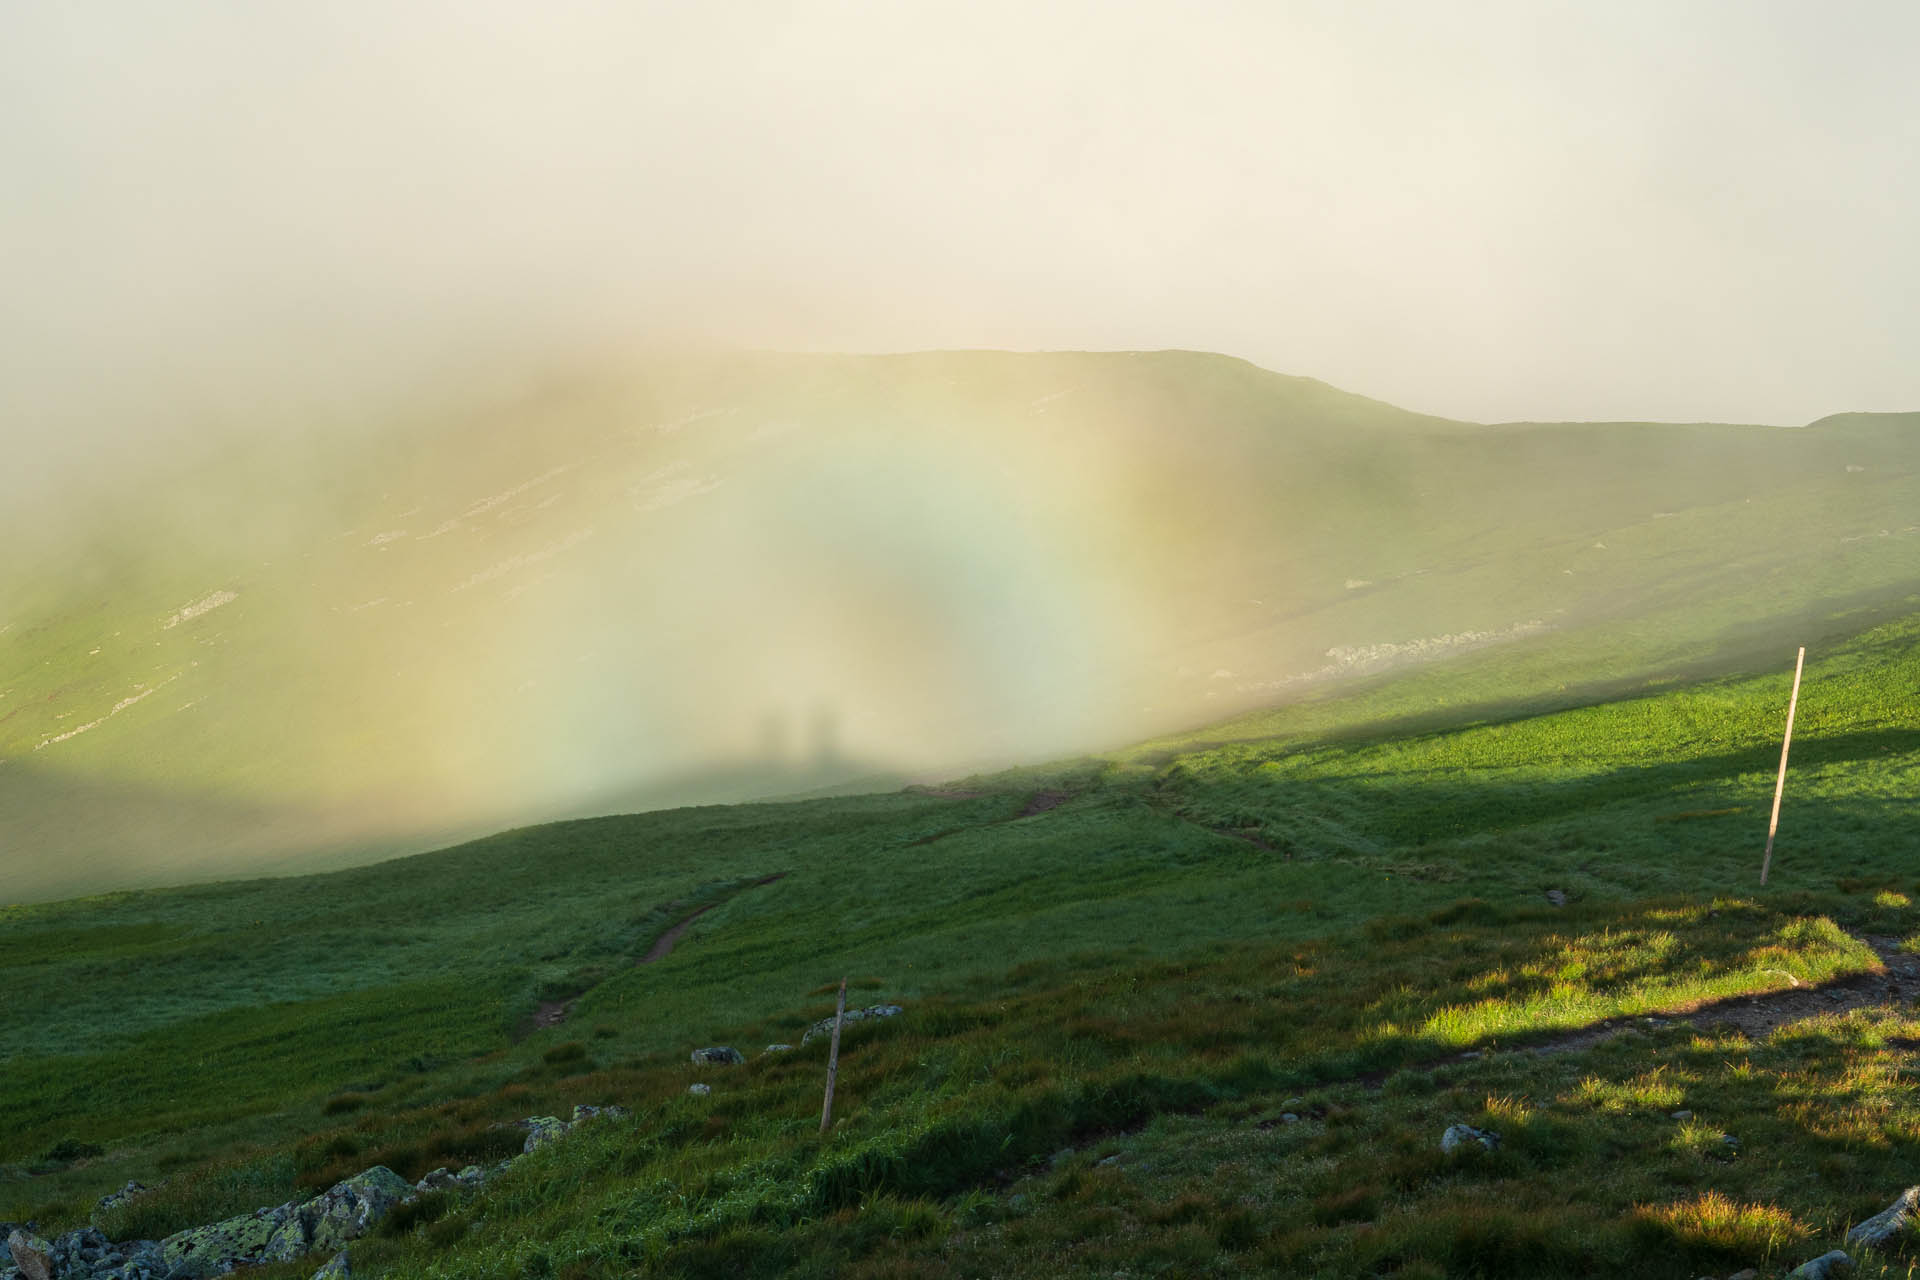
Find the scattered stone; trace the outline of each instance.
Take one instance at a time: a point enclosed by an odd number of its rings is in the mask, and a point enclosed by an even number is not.
[[[1464,1051],[1458,1056],[1463,1060],[1475,1060],[1480,1059],[1483,1055],[1482,1051]]]
[[[485,1180],[486,1172],[478,1166],[470,1165],[456,1174],[444,1167],[435,1169],[415,1184],[415,1190],[422,1193],[455,1189],[474,1190]]]
[[[289,1261],[313,1252],[338,1252],[348,1243],[369,1233],[393,1208],[412,1197],[414,1188],[385,1166],[377,1166],[342,1182],[294,1209],[271,1237],[262,1253],[268,1261]]]
[[[1483,1130],[1464,1124],[1456,1124],[1447,1128],[1441,1138],[1441,1150],[1449,1155],[1468,1144],[1477,1142],[1487,1151],[1497,1150],[1502,1140],[1497,1132]]]
[[[1560,889],[1548,889],[1545,894],[1546,899],[1553,907],[1564,907],[1567,902],[1566,894]]]
[[[351,1269],[347,1252],[343,1250],[335,1254],[332,1258],[313,1273],[311,1280],[349,1280]]]
[[[124,1187],[101,1198],[97,1203],[98,1210],[110,1210],[116,1208],[146,1193],[149,1189],[138,1181],[129,1180]]]
[[[1722,1134],[1720,1140],[1722,1144],[1728,1148],[1730,1152],[1737,1153],[1740,1148],[1740,1141],[1732,1135]]]
[[[903,1007],[896,1004],[878,1004],[861,1009],[847,1009],[844,1014],[844,1022],[849,1025],[863,1020],[895,1017],[903,1012]],[[835,1018],[830,1016],[815,1023],[803,1036],[801,1043],[803,1047],[817,1036],[831,1035]]]
[[[570,1126],[576,1126],[586,1121],[602,1117],[613,1119],[625,1117],[630,1114],[626,1108],[615,1105],[598,1106],[579,1104],[574,1107]]]
[[[795,1046],[790,1044],[780,1043],[767,1045],[762,1054],[774,1054],[791,1052]]]
[[[1670,1115],[1670,1119],[1677,1121],[1688,1121],[1694,1118],[1694,1113],[1690,1110],[1675,1110]]]
[[[689,1086],[689,1093],[694,1096],[703,1097],[710,1095],[712,1091],[711,1086],[705,1083],[697,1082]]]
[[[1759,1274],[1757,1270],[1752,1268],[1746,1268],[1729,1276],[1726,1280],[1759,1280]]]
[[[693,1050],[690,1060],[697,1065],[742,1065],[745,1061],[744,1056],[737,1050],[727,1046],[717,1046]]]
[[[1105,1157],[1097,1162],[1097,1167],[1109,1167],[1116,1166],[1121,1162],[1121,1158],[1118,1154]]]
[[[523,1154],[529,1154],[564,1137],[571,1127],[569,1123],[552,1116],[529,1117],[525,1122],[528,1132],[528,1136],[523,1146]]]
[[[25,1230],[15,1229],[9,1234],[7,1243],[15,1266],[26,1280],[51,1280],[53,1274],[52,1245],[44,1239]]]
[[[1871,1248],[1880,1248],[1907,1231],[1916,1215],[1920,1215],[1920,1185],[1907,1188],[1885,1211],[1847,1230],[1844,1239],[1845,1244]]]
[[[1282,1122],[1289,1125],[1298,1123],[1300,1120],[1300,1116],[1292,1112],[1285,1112],[1280,1117]]]
[[[1834,1280],[1852,1272],[1854,1265],[1853,1260],[1844,1251],[1834,1250],[1808,1261],[1789,1274],[1795,1280]]]
[[[1282,1105],[1285,1107],[1291,1108],[1303,1105],[1305,1101],[1304,1097],[1300,1096],[1296,1096],[1285,1099]]]

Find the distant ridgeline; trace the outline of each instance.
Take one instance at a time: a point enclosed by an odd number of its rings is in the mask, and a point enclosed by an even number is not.
[[[1469,424],[1428,417],[1214,354],[961,352],[872,357],[756,355],[637,361],[493,403],[461,403],[346,430],[223,445],[159,473],[103,484],[83,510],[6,512],[0,620],[0,902],[259,870],[311,869],[372,858],[534,818],[899,782],[1124,743],[1275,706],[1337,723],[1341,697],[1386,672],[1449,670],[1417,710],[1433,716],[1559,701],[1687,672],[1779,663],[1782,646],[1862,623],[1920,592],[1920,415],[1840,414],[1803,429],[1675,424]],[[829,752],[776,753],[753,730],[772,706],[836,725]]]

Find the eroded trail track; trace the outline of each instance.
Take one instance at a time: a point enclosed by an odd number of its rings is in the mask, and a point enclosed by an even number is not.
[[[761,878],[709,903],[704,904],[681,918],[655,939],[645,954],[633,962],[636,967],[656,962],[671,954],[693,923],[702,915],[731,900],[740,893],[783,879],[787,872],[779,872]],[[533,1029],[546,1029],[563,1023],[569,1015],[573,1006],[586,992],[580,992],[564,1000],[544,1002],[537,1007],[532,1020]]]

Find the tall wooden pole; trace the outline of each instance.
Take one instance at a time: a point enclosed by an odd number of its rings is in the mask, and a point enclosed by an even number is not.
[[[1777,830],[1786,774],[1791,737],[1797,704],[1797,698],[1804,661],[1805,649],[1803,645],[1799,649],[1779,767],[1760,882],[1766,885]]]
[[[830,1126],[837,1071],[837,1060],[844,1017],[846,988],[847,981],[844,976],[840,984],[834,1024],[831,1037],[829,1064],[821,1122],[821,1134],[826,1134]]]

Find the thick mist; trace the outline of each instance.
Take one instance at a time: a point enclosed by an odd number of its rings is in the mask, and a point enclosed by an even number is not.
[[[1907,5],[1459,6],[1296,4],[509,5],[12,6],[0,18],[0,255],[9,294],[0,321],[0,840],[88,885],[391,851],[512,820],[926,778],[1133,740],[1406,662],[1572,631],[1603,616],[1717,592],[1720,538],[1776,545],[1749,502],[1811,465],[1732,436],[1552,437],[1612,463],[1594,500],[1591,463],[1466,423],[1583,418],[1800,424],[1839,410],[1914,408],[1919,94],[1903,60],[1920,27]],[[1902,572],[1901,462],[1868,453],[1806,470],[1799,519],[1840,521],[1886,558],[1808,592],[1879,591]],[[833,352],[1221,350],[1242,358],[921,355],[869,361]],[[1656,591],[1615,551],[1627,544],[1696,575]]]
[[[7,494],[223,421],[255,432],[311,416],[371,416],[369,401],[547,366],[638,339],[808,350],[1184,348],[1219,350],[1465,420],[1654,419],[1801,423],[1840,409],[1904,409],[1920,399],[1909,354],[1920,335],[1911,214],[1920,193],[1920,94],[1906,64],[1920,19],[1902,3],[1613,5],[1080,4],[524,5],[470,4],[10,6],[0,18],[0,228],[10,300],[0,324]]]

